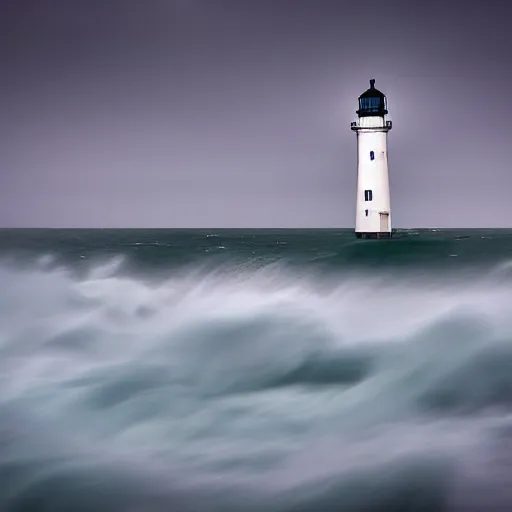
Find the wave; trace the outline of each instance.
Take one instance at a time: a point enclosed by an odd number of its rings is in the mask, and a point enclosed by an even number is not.
[[[0,476],[4,484],[0,496],[0,509],[13,510],[289,510],[426,510],[477,510],[495,503],[512,504],[507,453],[511,439],[512,371],[512,321],[509,314],[512,292],[505,280],[496,279],[510,267],[507,263],[476,280],[373,277],[352,273],[322,275],[299,272],[276,263],[256,269],[240,267],[213,272],[200,268],[186,272],[173,270],[164,280],[147,280],[119,272],[123,259],[108,261],[80,277],[65,269],[48,266],[48,258],[33,268],[0,265],[0,386]]]

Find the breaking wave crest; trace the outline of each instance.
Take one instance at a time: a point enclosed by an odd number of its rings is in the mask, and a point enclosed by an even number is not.
[[[279,511],[332,510],[484,510],[497,503],[512,505],[511,444],[512,366],[512,289],[495,277],[508,270],[506,264],[476,281],[370,278],[355,274],[314,276],[292,271],[276,264],[252,270],[173,272],[157,282],[119,273],[120,259],[78,277],[61,268],[46,268],[47,260],[32,269],[1,265],[0,324],[0,510],[112,510],[121,511],[256,510]]]

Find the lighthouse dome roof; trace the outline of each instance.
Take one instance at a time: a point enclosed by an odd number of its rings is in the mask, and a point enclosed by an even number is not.
[[[357,113],[359,117],[370,116],[383,116],[388,114],[386,97],[382,92],[375,88],[375,79],[370,79],[370,88],[359,96],[359,109]]]
[[[385,97],[385,96],[382,92],[375,88],[375,79],[371,79],[370,82],[370,88],[360,95],[360,98],[377,97]]]

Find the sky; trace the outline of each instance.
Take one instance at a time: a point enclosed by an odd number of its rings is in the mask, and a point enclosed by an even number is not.
[[[0,227],[354,227],[357,168],[356,137],[349,124],[356,119],[357,99],[374,77],[377,88],[386,94],[393,127],[388,137],[393,222],[395,227],[512,227],[511,203],[512,175],[509,154],[512,148],[512,58],[511,3],[504,1],[433,0],[418,2],[400,0],[352,2],[341,0],[10,0],[0,1]]]

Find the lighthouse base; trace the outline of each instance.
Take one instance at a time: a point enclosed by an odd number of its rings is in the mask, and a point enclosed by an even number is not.
[[[387,239],[391,238],[393,233],[391,232],[355,232],[356,237],[359,239]]]

